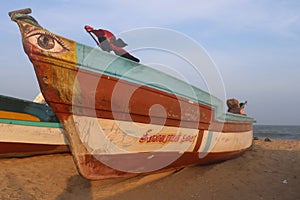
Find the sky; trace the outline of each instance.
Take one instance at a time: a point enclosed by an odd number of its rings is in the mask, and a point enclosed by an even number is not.
[[[226,98],[236,98],[241,101],[247,100],[248,104],[245,110],[247,114],[255,119],[257,124],[282,125],[300,125],[300,23],[300,0],[216,0],[212,1],[192,0],[187,1],[175,0],[129,0],[119,1],[113,0],[109,1],[61,0],[42,1],[34,0],[10,0],[0,4],[0,39],[2,47],[0,54],[1,71],[0,76],[0,94],[29,100],[33,100],[39,92],[39,88],[32,65],[23,50],[20,34],[16,24],[9,19],[8,15],[9,11],[30,7],[33,11],[32,15],[36,18],[41,25],[52,32],[90,46],[95,46],[94,42],[86,33],[82,27],[86,24],[109,30],[117,35],[133,30],[154,27],[173,31],[186,36],[204,48],[207,53],[214,63],[224,85]],[[150,63],[149,58],[137,52],[142,63]],[[123,39],[130,45],[132,38],[126,38],[126,33]]]

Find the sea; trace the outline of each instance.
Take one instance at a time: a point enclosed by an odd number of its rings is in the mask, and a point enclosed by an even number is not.
[[[254,137],[263,138],[277,139],[290,140],[300,140],[300,126],[293,126],[273,125],[254,125],[253,128]]]

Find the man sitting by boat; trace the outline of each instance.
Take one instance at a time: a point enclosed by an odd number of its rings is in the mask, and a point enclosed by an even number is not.
[[[105,51],[109,52],[114,51],[115,54],[128,59],[132,60],[136,62],[139,62],[139,59],[135,57],[130,54],[125,50],[121,47],[124,47],[128,45],[121,39],[116,39],[116,37],[109,31],[101,29],[96,30],[92,27],[88,25],[85,25],[85,30],[91,34],[92,33],[97,36],[99,43],[96,41],[99,47],[104,51]]]
[[[233,98],[234,99],[229,99],[227,100],[228,112],[232,113],[245,115],[245,113],[244,108],[247,103],[247,101],[239,103],[239,101],[238,100]]]

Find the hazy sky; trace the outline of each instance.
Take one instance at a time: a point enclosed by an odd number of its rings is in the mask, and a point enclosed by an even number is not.
[[[133,29],[147,27],[153,27],[166,28],[183,34],[193,39],[206,50],[218,68],[224,83],[227,98],[235,97],[242,101],[248,100],[248,105],[245,112],[256,119],[258,124],[286,125],[300,125],[300,70],[300,0],[263,0],[259,1],[249,0],[219,0],[211,1],[191,0],[187,1],[173,0],[139,0],[119,1],[113,0],[109,1],[61,0],[42,1],[34,0],[10,0],[0,4],[0,34],[2,47],[0,57],[1,68],[0,79],[0,94],[32,100],[39,91],[35,75],[32,66],[23,50],[20,34],[16,24],[8,16],[8,12],[13,10],[30,7],[33,11],[32,15],[38,20],[41,25],[52,32],[91,46],[96,46],[82,27],[86,24],[110,30],[116,34]]]

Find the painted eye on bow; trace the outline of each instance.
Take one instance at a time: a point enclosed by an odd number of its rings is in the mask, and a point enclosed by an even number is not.
[[[27,38],[29,42],[33,45],[37,46],[38,48],[42,50],[47,51],[54,53],[58,53],[62,52],[66,50],[69,50],[63,42],[63,41],[51,33],[38,31],[34,31],[28,35]]]

